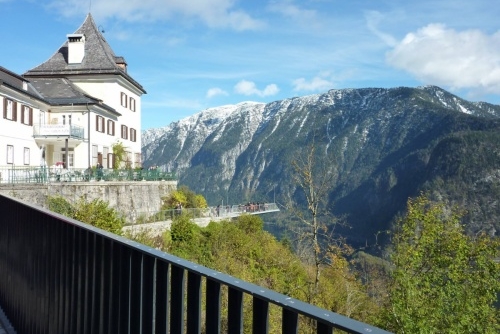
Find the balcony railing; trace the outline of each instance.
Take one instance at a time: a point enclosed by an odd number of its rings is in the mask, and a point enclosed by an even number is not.
[[[82,140],[84,139],[84,128],[80,126],[75,125],[63,124],[34,124],[33,127],[33,137],[69,137]]]
[[[159,170],[123,169],[94,169],[73,168],[65,169],[61,167],[44,167],[16,166],[12,165],[10,166],[0,166],[0,183],[16,184],[33,183],[49,183],[66,182],[121,181],[165,181],[176,180],[176,176],[174,172],[164,172]]]
[[[267,333],[269,326],[269,306],[281,308],[281,333],[299,333],[303,318],[311,319],[316,325],[316,333],[332,333],[334,327],[352,333],[387,333],[380,329],[288,297],[278,293],[198,265],[46,210],[27,204],[6,196],[0,196],[0,209],[2,213],[0,228],[0,304],[18,333],[118,333],[142,334],[157,333],[221,333],[221,318],[227,316],[228,333],[242,333],[244,329],[244,298],[250,298],[254,305],[249,309],[252,333]],[[222,291],[227,291],[228,312],[224,314],[221,305]]]

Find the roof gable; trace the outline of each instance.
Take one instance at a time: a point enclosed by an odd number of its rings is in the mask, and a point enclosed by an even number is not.
[[[85,36],[84,55],[83,60],[78,64],[68,64],[68,40],[45,62],[26,72],[23,76],[28,77],[56,77],[76,75],[84,75],[115,74],[123,76],[135,86],[145,93],[143,87],[126,73],[125,58],[116,56],[111,48],[97,27],[90,13],[89,13],[81,26],[76,30],[74,34],[82,34]]]

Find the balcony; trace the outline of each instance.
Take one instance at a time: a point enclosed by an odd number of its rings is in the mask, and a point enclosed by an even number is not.
[[[37,139],[41,139],[48,138],[46,139],[60,138],[64,138],[75,139],[79,141],[83,141],[85,132],[83,127],[75,125],[65,124],[34,124],[33,127],[33,137]]]
[[[269,309],[277,307],[281,310],[280,333],[299,333],[304,322],[313,322],[317,334],[331,334],[335,328],[351,333],[388,333],[372,326],[291,298],[276,292],[196,264],[46,210],[5,196],[0,196],[0,209],[3,215],[0,227],[0,304],[17,333],[130,333],[134,334],[167,333],[177,334],[190,333],[218,333],[222,332],[221,319],[225,319],[228,333],[250,332],[264,334],[269,332]],[[248,298],[253,305],[246,310],[243,301]],[[250,317],[249,328],[244,326],[244,315]],[[223,311],[222,298],[228,304],[227,313]]]

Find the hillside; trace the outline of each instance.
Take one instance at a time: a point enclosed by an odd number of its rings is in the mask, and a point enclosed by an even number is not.
[[[180,183],[205,196],[211,206],[220,202],[273,201],[286,204],[291,199],[300,202],[301,198],[296,185],[291,182],[291,162],[303,153],[313,141],[316,147],[317,161],[336,173],[328,200],[330,209],[335,215],[344,217],[351,228],[344,231],[352,242],[361,245],[374,243],[374,233],[388,228],[395,216],[405,208],[407,198],[425,190],[434,198],[458,204],[467,209],[466,221],[470,232],[484,230],[491,234],[500,232],[500,118],[500,106],[483,103],[469,102],[435,86],[384,89],[378,88],[331,90],[326,93],[287,99],[266,104],[250,102],[208,109],[160,129],[152,129],[143,133],[143,151],[144,167],[155,165],[178,173]]]

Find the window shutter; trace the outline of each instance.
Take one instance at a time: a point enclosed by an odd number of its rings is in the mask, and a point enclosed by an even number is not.
[[[29,125],[32,126],[33,124],[33,110],[31,107],[29,110]]]
[[[13,101],[12,105],[13,107],[13,111],[12,109],[13,115],[13,121],[17,121],[17,102],[15,101]]]

